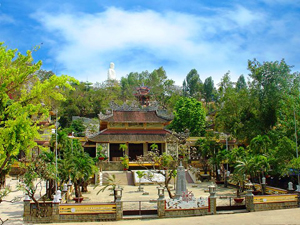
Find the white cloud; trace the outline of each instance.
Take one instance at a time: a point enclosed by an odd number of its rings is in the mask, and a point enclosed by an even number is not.
[[[128,11],[116,8],[109,8],[105,11],[96,14],[74,13],[69,12],[57,14],[45,12],[36,13],[33,17],[38,20],[45,29],[56,38],[52,43],[52,51],[55,58],[65,68],[64,72],[81,80],[102,81],[106,79],[107,71],[110,61],[115,62],[116,66],[117,78],[124,76],[130,72],[146,70],[151,71],[161,66],[165,68],[169,77],[175,80],[177,84],[181,84],[188,71],[196,67],[203,80],[211,75],[217,84],[221,76],[231,69],[233,81],[239,75],[246,72],[247,60],[256,57],[256,54],[262,54],[262,50],[258,43],[252,43],[251,38],[263,32],[267,25],[264,23],[266,15],[258,11],[252,11],[241,6],[237,6],[230,10],[226,9],[220,10],[209,16],[194,15],[170,11],[162,13],[149,10],[141,11]]]
[[[271,5],[298,5],[300,4],[300,0],[261,0],[264,2]]]
[[[12,17],[2,13],[2,15],[0,12],[0,24],[15,24],[15,21]]]

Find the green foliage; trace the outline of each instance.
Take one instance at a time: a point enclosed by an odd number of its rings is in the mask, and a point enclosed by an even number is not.
[[[55,165],[54,154],[50,152],[44,152],[36,158],[26,167],[25,168],[26,171],[23,177],[23,182],[25,183],[20,183],[18,188],[22,190],[36,203],[37,207],[39,205],[35,196],[36,192],[40,186],[41,189],[41,187],[42,181],[48,181],[50,180],[57,181],[56,174],[56,169]]]
[[[191,98],[181,97],[177,102],[175,108],[174,115],[174,119],[171,124],[171,129],[173,129],[177,132],[182,132],[186,130],[187,128],[190,132],[190,136],[200,136],[204,134],[205,130],[205,117],[206,117],[204,108],[202,107],[202,103],[193,98]]]
[[[152,150],[157,150],[158,149],[158,145],[154,143],[150,146],[151,151]]]
[[[124,169],[128,169],[129,167],[129,159],[128,155],[125,154],[124,157],[120,157],[120,158],[122,162],[121,162],[124,168]]]
[[[6,195],[7,197],[8,195],[11,191],[9,187],[6,187],[6,188],[0,191],[0,204],[2,201],[4,197],[5,199]]]
[[[124,154],[125,152],[128,148],[128,145],[126,144],[120,144],[119,147],[119,149],[123,151]]]
[[[229,180],[230,182],[235,184],[236,186],[236,191],[237,189],[236,196],[237,198],[241,198],[240,193],[243,191],[245,183],[245,175],[243,173],[235,172],[234,172],[230,178]]]
[[[251,140],[250,145],[251,152],[253,152],[255,154],[264,154],[268,152],[268,149],[271,144],[271,141],[268,136],[264,135],[263,136],[259,135],[257,136]]]
[[[78,137],[84,137],[85,135],[85,133],[84,133],[86,129],[86,128],[83,123],[83,120],[79,119],[72,121],[70,128],[72,129],[73,132],[74,130],[74,135]]]
[[[213,77],[208,77],[207,79],[206,77],[203,87],[203,95],[205,99],[206,102],[208,102],[212,101],[214,93],[214,82],[212,78]]]
[[[27,55],[23,55],[15,50],[11,50],[6,48],[0,43],[0,77],[1,81],[0,92],[0,127],[0,174],[8,169],[12,159],[18,155],[20,151],[24,151],[28,157],[28,151],[36,145],[35,139],[39,138],[38,130],[40,129],[39,122],[45,120],[48,116],[51,109],[51,104],[65,99],[64,94],[68,89],[72,89],[70,82],[78,82],[74,79],[64,75],[58,77],[54,75],[50,76],[49,79],[43,80],[38,79],[36,73],[40,68],[42,62],[33,63],[32,51],[27,51]]]
[[[95,165],[93,158],[92,158],[86,153],[82,151],[76,151],[70,159],[68,159],[69,165],[70,175],[71,179],[74,184],[75,188],[75,193],[76,197],[80,197],[81,195],[80,187],[83,183],[88,181],[91,176],[96,173],[98,169]]]
[[[143,178],[146,174],[144,171],[136,171],[136,173],[139,179]]]
[[[239,91],[245,89],[247,89],[247,85],[245,79],[243,75],[240,75],[237,81],[236,86],[236,90]]]
[[[198,99],[201,95],[202,87],[203,85],[199,75],[196,69],[192,69],[187,75],[186,78],[183,83],[183,95],[187,97],[198,97]]]
[[[164,152],[161,157],[160,160],[161,164],[163,168],[168,168],[172,167],[172,166],[174,159],[172,156]]]
[[[119,181],[116,179],[115,174],[105,174],[104,177],[104,183],[105,185],[97,192],[97,196],[100,192],[104,192],[107,188],[111,188],[113,190],[114,194],[114,201],[116,201],[116,194],[115,190],[118,185],[119,185]],[[96,185],[95,188],[97,187]]]

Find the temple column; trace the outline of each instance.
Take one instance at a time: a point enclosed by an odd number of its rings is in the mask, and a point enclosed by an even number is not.
[[[147,143],[143,143],[143,156],[147,155],[148,151],[148,143],[146,142]]]

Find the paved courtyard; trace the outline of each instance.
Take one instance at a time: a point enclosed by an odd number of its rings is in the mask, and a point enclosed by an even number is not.
[[[87,224],[113,224],[117,223],[124,224],[153,224],[154,222],[157,224],[168,224],[189,221],[188,223],[193,224],[204,224],[227,224],[227,222],[231,224],[300,224],[300,213],[299,209],[291,209],[287,210],[282,210],[263,212],[224,215],[197,217],[183,218],[170,219],[152,220],[142,220],[110,222],[100,223],[84,223]],[[15,203],[3,201],[0,205],[0,218],[3,220],[9,219],[3,224],[13,224],[11,225],[23,224],[22,214],[23,212],[23,198],[24,194],[20,191],[15,190],[18,180],[10,178],[6,181],[14,191],[4,199],[8,201],[17,198]],[[143,195],[143,193],[137,191],[138,186],[121,185],[123,188],[123,196],[122,200],[127,201],[140,201],[153,200],[157,199],[157,185],[152,185],[144,186],[144,190],[150,194],[148,195]],[[105,192],[100,192],[97,196],[97,193],[101,187],[88,186],[89,193],[84,193],[85,202],[109,202],[113,201],[113,196],[110,195],[112,191],[107,189]],[[187,188],[197,197],[206,197],[209,195],[206,191],[207,187],[212,183],[209,182],[204,182],[200,184],[187,184]],[[222,186],[217,186],[217,196],[235,196],[235,189],[231,188],[225,188]],[[137,203],[124,203],[124,208],[129,209],[135,209],[138,207]],[[142,207],[155,208],[157,204],[153,203],[147,203],[149,204]],[[227,204],[228,199],[220,200],[219,204]],[[289,216],[285,220],[281,219],[280,213],[284,218],[287,214]],[[272,215],[272,218],[267,219],[267,215]],[[235,222],[236,219],[240,220],[239,223]],[[37,194],[43,194],[41,191]],[[273,220],[273,218],[278,218],[277,220]],[[166,192],[166,197],[168,197]]]

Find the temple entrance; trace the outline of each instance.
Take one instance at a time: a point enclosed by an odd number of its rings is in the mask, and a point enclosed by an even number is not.
[[[131,161],[135,161],[137,160],[137,156],[142,156],[143,154],[143,144],[129,144],[129,160]]]
[[[120,144],[110,144],[110,152],[109,157],[110,155],[109,160],[112,161],[120,161],[120,157],[123,157],[123,151],[119,149]]]

